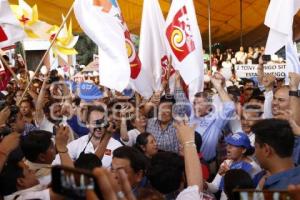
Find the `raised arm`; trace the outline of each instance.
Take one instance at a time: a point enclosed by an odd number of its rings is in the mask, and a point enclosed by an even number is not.
[[[69,128],[64,126],[59,126],[56,133],[55,140],[55,144],[57,152],[59,155],[61,161],[61,165],[70,167],[74,167],[74,165],[73,161],[68,153],[68,149],[67,146],[69,138],[70,132]]]
[[[222,77],[218,76],[217,78],[217,76],[213,76],[212,78],[211,76],[211,81],[214,87],[217,91],[219,96],[223,103],[228,102],[232,102],[232,101],[230,97],[228,94],[225,90],[222,84]]]
[[[47,84],[48,78],[45,78],[42,85],[40,92],[37,99],[36,103],[35,107],[36,105],[35,120],[38,125],[43,119],[44,117],[43,105],[44,107],[44,98],[46,91]]]
[[[8,158],[9,154],[19,146],[20,140],[20,136],[22,136],[18,133],[12,133],[8,135],[4,137],[4,138],[0,144],[0,172],[1,172]]]
[[[177,130],[178,139],[183,147],[184,154],[185,170],[188,186],[195,186],[195,185],[199,187],[199,191],[203,191],[203,179],[202,172],[200,166],[200,161],[197,152],[195,142],[195,130],[187,124],[184,122],[177,122],[175,126]]]
[[[300,97],[294,96],[290,96],[290,106],[292,113],[293,120],[300,126]],[[300,74],[294,73],[289,73],[290,82],[289,84],[291,93],[292,92],[297,92],[298,90],[299,85],[300,81]]]

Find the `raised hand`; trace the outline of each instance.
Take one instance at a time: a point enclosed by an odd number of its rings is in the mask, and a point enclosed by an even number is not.
[[[298,90],[299,85],[300,81],[300,74],[294,73],[295,72],[290,72],[289,75],[290,83],[289,81],[290,90],[294,91]]]
[[[176,122],[174,125],[177,130],[177,135],[179,142],[183,145],[187,143],[191,143],[195,142],[195,125],[191,126],[189,126],[186,122],[182,121],[180,122]]]
[[[58,126],[58,127],[56,131],[55,142],[57,151],[59,152],[63,152],[67,151],[67,146],[69,138],[70,132],[69,127],[65,126]]]

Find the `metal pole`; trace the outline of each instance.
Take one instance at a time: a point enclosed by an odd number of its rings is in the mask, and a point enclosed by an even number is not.
[[[243,46],[243,15],[242,4],[242,0],[240,0],[240,46]]]
[[[212,54],[212,45],[211,30],[211,0],[208,0],[208,28],[209,44],[209,65],[208,70],[211,70],[212,64],[211,56]]]

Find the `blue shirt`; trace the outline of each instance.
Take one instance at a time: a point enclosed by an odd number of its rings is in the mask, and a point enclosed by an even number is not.
[[[295,141],[294,145],[293,156],[294,163],[297,165],[300,165],[300,137],[295,137]]]
[[[182,113],[184,112],[187,116],[190,112],[192,117],[191,117],[190,121],[192,124],[196,124],[196,131],[201,134],[202,138],[202,143],[201,150],[203,157],[205,161],[210,161],[216,157],[216,150],[219,139],[222,133],[222,130],[233,116],[234,116],[235,112],[235,105],[233,101],[224,102],[221,110],[213,111],[207,115],[203,117],[195,117],[191,110],[192,106],[182,90],[177,88],[174,93],[174,96],[176,100],[176,103],[184,103],[185,101],[186,105],[182,106],[178,106],[174,111]],[[191,105],[186,104],[188,103]]]
[[[83,125],[81,122],[80,124],[76,115],[73,115],[71,119],[67,120],[68,125],[69,125],[76,134],[80,137],[88,134],[89,133],[89,129],[84,126]]]
[[[23,131],[22,135],[24,136],[28,135],[31,131],[38,130],[40,130],[33,125],[34,124],[29,123],[25,123],[24,131]]]
[[[286,171],[275,174],[267,178],[264,187],[264,189],[268,189],[283,190],[287,189],[288,185],[293,184],[300,184],[300,166],[299,166]]]
[[[192,124],[196,124],[196,131],[201,134],[203,143],[202,144],[201,151],[205,160],[209,161],[215,158],[216,156],[216,150],[219,139],[222,134],[222,130],[226,125],[229,121],[228,119],[234,114],[235,107],[233,102],[227,102],[223,104],[224,106],[222,111],[211,113],[206,116],[202,117],[199,117],[199,118],[195,116],[191,118],[191,122]]]

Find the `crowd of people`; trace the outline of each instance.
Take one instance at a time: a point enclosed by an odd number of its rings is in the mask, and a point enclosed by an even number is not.
[[[72,194],[57,191],[57,184],[54,180],[53,166],[63,166],[72,169],[83,170],[94,178],[95,185],[86,186],[84,198],[88,199],[151,200],[162,200],[239,199],[240,194],[237,190],[279,191],[299,200],[300,185],[300,93],[298,89],[300,81],[300,74],[289,73],[289,85],[283,85],[273,75],[265,74],[262,61],[263,48],[249,48],[246,54],[242,48],[234,55],[231,49],[222,54],[218,49],[211,59],[214,65],[220,68],[210,73],[203,92],[196,93],[193,99],[188,99],[182,85],[182,79],[179,73],[175,72],[175,90],[171,95],[166,83],[161,91],[156,91],[150,99],[145,99],[130,89],[125,89],[122,93],[105,88],[91,82],[77,83],[58,74],[55,69],[44,75],[39,73],[34,77],[28,90],[25,89],[30,78],[23,64],[17,61],[14,73],[19,74],[18,79],[7,76],[9,66],[5,66],[7,72],[1,78],[0,109],[0,199],[8,200],[17,199],[76,199],[76,183]],[[233,84],[229,86],[219,70],[226,61],[241,63],[251,62],[259,64],[257,82],[249,79],[235,80],[241,87]],[[65,186],[75,178],[64,177]],[[10,63],[8,57],[4,56],[6,63]],[[210,59],[204,53],[206,61]]]

